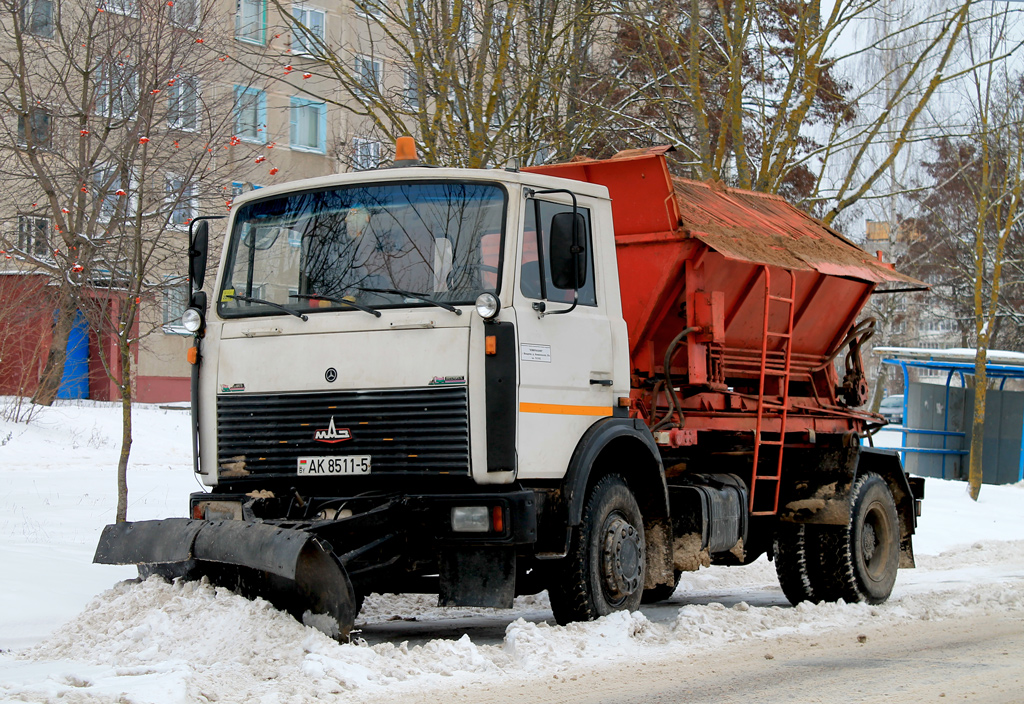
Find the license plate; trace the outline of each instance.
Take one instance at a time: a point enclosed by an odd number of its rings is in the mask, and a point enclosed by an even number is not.
[[[297,461],[297,474],[301,476],[305,475],[314,476],[343,475],[362,475],[369,474],[371,470],[371,455],[357,455],[355,456],[335,456],[299,457]]]

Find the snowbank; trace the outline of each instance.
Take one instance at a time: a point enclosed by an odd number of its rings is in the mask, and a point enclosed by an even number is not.
[[[449,687],[478,682],[520,680],[596,667],[617,659],[645,661],[682,655],[739,641],[927,619],[943,619],[967,614],[1024,613],[1024,486],[984,487],[978,504],[968,499],[963,484],[929,479],[924,512],[915,541],[919,569],[901,571],[892,599],[881,606],[834,604],[787,606],[771,566],[764,558],[745,568],[713,568],[685,574],[673,600],[633,614],[620,613],[586,624],[552,625],[545,595],[519,598],[513,610],[443,609],[425,595],[371,595],[357,623],[368,639],[342,646],[260,601],[249,601],[207,583],[115,582],[134,571],[89,564],[98,531],[112,516],[119,417],[116,407],[72,403],[49,409],[28,426],[0,426],[0,508],[0,558],[7,568],[0,578],[0,671],[0,699],[17,701],[146,702],[247,702],[364,701],[400,692],[419,693],[434,701]],[[185,413],[141,406],[135,417],[138,434],[130,474],[132,493],[131,519],[181,515],[192,483]],[[438,638],[410,645],[422,628],[434,624],[443,632],[466,632],[472,623],[488,626],[497,636]]]

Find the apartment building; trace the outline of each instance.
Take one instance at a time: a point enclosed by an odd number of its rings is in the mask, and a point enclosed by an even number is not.
[[[18,45],[34,46],[30,64],[39,63],[40,73],[30,85],[30,108],[8,91],[5,145],[0,143],[4,243],[0,271],[0,393],[31,393],[42,367],[63,267],[72,278],[76,269],[59,225],[81,213],[82,230],[92,243],[117,236],[106,224],[118,218],[152,217],[150,242],[160,239],[160,258],[147,269],[137,329],[134,385],[137,399],[146,403],[187,400],[189,368],[184,356],[191,340],[178,322],[189,295],[184,278],[189,225],[197,216],[224,215],[235,195],[249,189],[348,170],[376,167],[389,151],[358,113],[359,99],[390,93],[414,105],[416,90],[410,90],[407,71],[389,56],[379,22],[345,0],[277,4],[271,0],[107,0],[22,0],[1,19],[0,47],[9,67],[18,65]],[[70,338],[61,396],[109,399],[117,395],[103,366],[116,361],[113,336],[78,314]],[[125,48],[112,53],[113,60],[95,62],[94,95],[82,105],[66,104],[76,96],[58,86],[73,79],[58,70],[48,86],[43,58],[62,52],[73,36],[98,47],[115,45],[121,34],[134,36],[134,56]],[[118,262],[94,262],[80,288],[112,318],[126,295]],[[61,180],[72,183],[66,172],[87,170],[77,199],[38,196],[41,179],[58,172],[53,166],[32,166],[36,163],[61,165]],[[154,39],[161,31],[160,41],[179,44],[165,76],[142,70],[163,48]],[[365,88],[365,97],[341,87],[327,60],[345,62],[344,70]],[[71,154],[84,144],[113,156],[78,164]],[[138,167],[136,143],[156,153],[161,149],[169,155]],[[178,157],[184,153],[202,143],[204,159]],[[53,65],[82,65],[81,57],[69,56]],[[133,150],[114,148],[115,137]],[[99,142],[103,128],[110,143]]]

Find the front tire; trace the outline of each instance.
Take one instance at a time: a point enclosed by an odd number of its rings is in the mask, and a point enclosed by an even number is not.
[[[821,557],[823,569],[820,588],[815,584],[816,595],[828,601],[844,600],[850,603],[863,601],[872,604],[880,604],[887,600],[893,588],[899,564],[900,532],[897,510],[887,483],[878,474],[866,473],[855,481],[851,494],[850,520],[847,526],[837,528],[831,527],[823,531]]]
[[[644,532],[642,517],[634,496],[621,476],[609,475],[599,480],[592,489],[583,512],[581,526],[576,532],[569,553],[556,573],[548,590],[555,621],[562,626],[569,622],[591,620],[621,610],[633,611],[639,607],[643,593],[645,567]]]

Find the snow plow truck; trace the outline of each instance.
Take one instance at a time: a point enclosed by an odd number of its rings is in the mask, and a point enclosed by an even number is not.
[[[189,251],[190,304],[182,322],[191,332],[194,469],[207,490],[191,495],[188,517],[107,525],[96,550],[95,562],[139,565],[140,574],[211,581],[268,601],[338,638],[346,638],[367,593],[437,593],[440,606],[511,607],[515,596],[548,590],[556,621],[588,620],[672,596],[682,572],[713,564],[744,565],[767,553],[789,601],[885,601],[900,568],[914,566],[912,539],[924,492],[923,480],[907,476],[896,453],[868,446],[883,418],[860,409],[869,395],[859,349],[873,332],[873,319],[857,320],[870,296],[914,281],[776,196],[672,177],[663,147],[623,152],[614,157],[519,169],[424,168],[410,138],[401,138],[394,166],[265,187],[239,196],[230,208],[217,278],[204,288],[210,220],[194,222]]]

